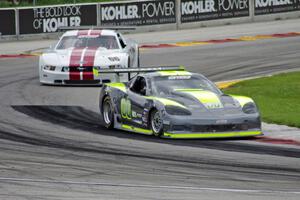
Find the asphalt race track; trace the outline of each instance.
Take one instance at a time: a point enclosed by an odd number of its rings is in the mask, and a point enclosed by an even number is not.
[[[179,199],[226,199],[300,199],[300,148],[287,145],[278,145],[259,143],[253,139],[233,140],[177,140],[161,139],[120,131],[108,131],[102,127],[98,114],[99,87],[64,87],[42,86],[38,82],[37,57],[0,59],[0,199],[10,200],[25,199],[81,199]],[[260,40],[248,42],[239,42],[187,47],[142,50],[141,60],[142,66],[165,65],[186,65],[188,70],[201,73],[216,81],[268,74],[280,71],[299,70],[300,60],[300,37]]]

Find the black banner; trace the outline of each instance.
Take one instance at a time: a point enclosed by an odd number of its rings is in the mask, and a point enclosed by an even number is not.
[[[182,23],[202,21],[228,18],[241,17],[250,16],[249,7],[249,0],[181,0],[181,21]]]
[[[161,24],[176,23],[176,13],[175,0],[166,0],[162,1],[150,1],[128,2],[124,2],[105,4],[101,4],[100,9],[101,21],[101,25],[106,26],[135,26],[150,25]]]
[[[255,0],[255,15],[261,15],[268,14],[285,12],[296,11],[300,11],[300,0]]]
[[[70,26],[97,25],[97,5],[81,5],[72,5],[49,7],[39,7],[27,9],[20,9],[19,12],[20,34],[24,34],[43,33],[57,32],[58,27],[63,26]]]
[[[0,10],[0,35],[15,35],[16,33],[15,13],[15,10]]]

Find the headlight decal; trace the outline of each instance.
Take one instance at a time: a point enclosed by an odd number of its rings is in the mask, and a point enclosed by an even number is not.
[[[252,102],[249,102],[245,104],[242,108],[243,112],[247,114],[251,114],[259,112],[257,110],[257,109],[256,105]]]
[[[69,72],[70,68],[69,70],[69,67],[62,67],[62,72]]]
[[[173,115],[191,115],[191,112],[188,110],[184,108],[176,106],[168,105],[164,107],[166,108],[165,109],[168,114]]]
[[[240,105],[242,107],[246,104],[250,102],[254,103],[254,102],[251,98],[243,96],[234,95],[230,95],[231,97],[237,101]]]
[[[51,65],[47,65],[43,66],[43,69],[46,70],[51,71],[55,71],[56,67]]]

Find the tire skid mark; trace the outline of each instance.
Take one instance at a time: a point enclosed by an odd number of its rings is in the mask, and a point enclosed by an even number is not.
[[[175,156],[170,157],[159,154],[146,155],[135,152],[124,152],[124,150],[121,151],[117,149],[113,150],[107,150],[107,148],[93,148],[92,146],[86,147],[81,147],[80,144],[73,143],[65,143],[54,141],[44,140],[30,137],[22,136],[18,134],[11,133],[3,131],[0,131],[0,138],[12,141],[34,145],[39,146],[69,150],[73,152],[83,152],[101,154],[118,156],[119,157],[130,157],[143,159],[152,160],[156,162],[162,161],[163,162],[167,161],[168,162],[183,163],[184,166],[196,164],[199,169],[199,164],[204,165],[206,169],[211,170],[219,170],[236,173],[242,173],[253,174],[255,175],[260,174],[264,176],[275,176],[277,177],[282,176],[300,180],[300,169],[285,168],[273,166],[268,166],[264,164],[251,164],[233,163],[229,161],[225,161],[211,160],[204,159]],[[268,170],[266,171],[260,171],[262,170]]]
[[[12,106],[13,109],[34,118],[44,121],[63,126],[68,128],[86,131],[96,134],[107,135],[122,138],[127,138],[157,143],[164,143],[174,145],[195,147],[229,151],[259,154],[264,154],[300,158],[300,149],[272,146],[272,147],[250,144],[235,143],[231,141],[245,140],[249,138],[241,139],[218,139],[196,140],[189,140],[187,139],[183,140],[161,139],[150,136],[147,136],[139,134],[130,134],[124,131],[108,130],[101,126],[99,117],[97,113],[90,111],[78,106],[25,106]],[[257,138],[250,138],[255,140]]]
[[[60,180],[56,180],[34,179],[22,179],[18,178],[0,177],[1,182],[2,181],[11,182],[23,182],[44,183],[59,184],[80,185],[86,185],[95,186],[95,185],[99,186],[110,187],[141,188],[153,188],[160,189],[158,188],[168,189],[193,190],[197,190],[225,192],[242,193],[266,193],[293,194],[300,194],[300,191],[292,190],[273,190],[253,189],[249,189],[227,188],[223,188],[201,187],[190,186],[172,185],[148,185],[138,184],[140,185],[127,183],[120,184],[104,182],[92,182],[76,181]]]
[[[12,84],[14,84],[25,81],[34,80],[32,79],[36,78],[36,76],[31,76],[33,77],[25,78],[20,79],[7,82],[4,83],[0,85],[0,88],[2,88]]]

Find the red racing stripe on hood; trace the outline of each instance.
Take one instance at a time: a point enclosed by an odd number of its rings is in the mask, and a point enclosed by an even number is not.
[[[84,48],[82,47],[80,48],[75,48],[73,49],[70,57],[69,68],[69,80],[80,80],[80,73],[77,67],[80,67],[80,62],[82,54]]]
[[[88,67],[94,67],[95,54],[96,54],[97,47],[90,47],[86,49],[85,54],[83,58],[83,63],[85,63],[81,66]],[[94,78],[93,71],[83,71],[83,80],[94,80]]]
[[[78,30],[77,35],[78,36],[83,36],[88,35],[89,31],[90,30]]]
[[[102,30],[91,30],[90,35],[96,36],[100,36],[102,32]]]
[[[80,30],[77,32],[77,36],[100,36],[102,31],[103,30]]]

